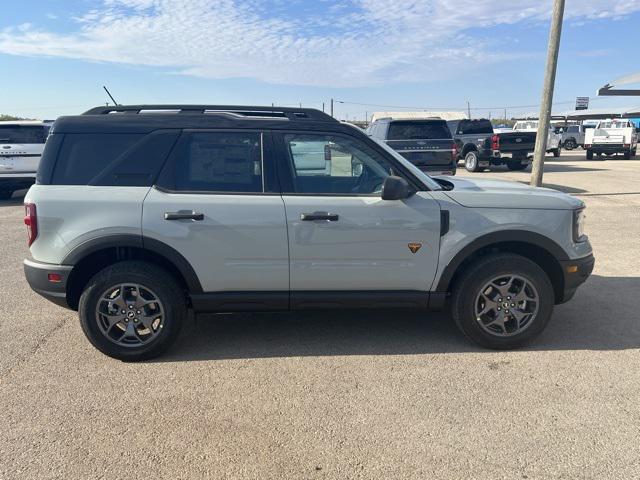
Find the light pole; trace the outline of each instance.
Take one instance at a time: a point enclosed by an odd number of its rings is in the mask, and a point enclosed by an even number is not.
[[[564,14],[565,0],[554,0],[549,37],[549,41],[545,74],[539,117],[539,122],[536,139],[530,186],[541,186],[544,166],[544,159],[546,152],[554,89],[560,40],[561,36],[563,16]]]

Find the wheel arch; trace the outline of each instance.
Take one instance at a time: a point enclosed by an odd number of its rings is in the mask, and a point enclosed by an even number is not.
[[[520,255],[533,261],[543,269],[553,285],[556,303],[561,302],[564,294],[564,276],[560,261],[570,260],[565,251],[554,241],[542,235],[532,232],[512,230],[489,233],[480,237],[464,247],[455,255],[444,270],[438,281],[436,292],[450,292],[458,280],[467,268],[480,257],[494,253],[502,253],[506,252]]]
[[[471,143],[466,143],[463,147],[461,153],[462,158],[464,158],[468,152],[469,153],[471,151],[478,151],[478,149],[476,145]]]
[[[132,260],[140,260],[155,264],[166,269],[174,276],[185,291],[192,293],[202,293],[202,287],[195,271],[186,258],[173,248],[162,242],[151,238],[126,234],[124,235],[111,235],[90,240],[81,244],[68,253],[62,263],[73,266],[67,282],[67,300],[70,308],[77,309],[82,290],[93,275],[107,266],[121,261]]]

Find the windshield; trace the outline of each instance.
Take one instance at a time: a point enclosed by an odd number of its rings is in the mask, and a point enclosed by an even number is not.
[[[448,127],[445,121],[437,121],[408,121],[392,122],[389,127],[388,134],[388,140],[412,140],[435,139],[447,139],[452,138]]]
[[[373,137],[369,137],[397,160],[415,176],[419,178],[430,190],[443,190],[442,186],[425,173],[423,172],[384,142]]]

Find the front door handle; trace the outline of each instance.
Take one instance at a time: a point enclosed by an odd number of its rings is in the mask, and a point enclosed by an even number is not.
[[[181,220],[188,219],[192,220],[201,221],[204,219],[204,214],[199,212],[191,211],[180,211],[176,212],[164,212],[164,220]]]
[[[318,220],[333,221],[339,221],[339,215],[325,212],[315,212],[313,213],[303,213],[299,216],[301,221],[314,221]]]

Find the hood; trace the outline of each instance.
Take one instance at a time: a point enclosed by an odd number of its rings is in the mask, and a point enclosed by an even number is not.
[[[547,188],[533,187],[517,182],[495,180],[473,179],[454,177],[447,177],[446,181],[452,183],[454,187],[451,191],[445,191],[446,195],[456,202],[466,207],[481,208],[545,209],[566,210],[583,207],[584,203],[580,200],[562,192]]]

